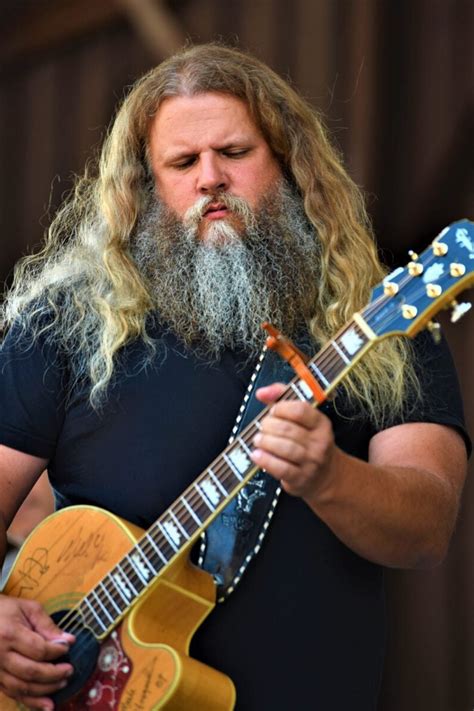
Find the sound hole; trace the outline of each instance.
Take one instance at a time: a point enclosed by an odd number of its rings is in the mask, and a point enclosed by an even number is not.
[[[95,669],[100,649],[100,645],[90,631],[76,623],[76,628],[74,632],[76,640],[67,653],[57,660],[57,663],[66,662],[72,664],[74,671],[73,675],[69,678],[68,684],[65,688],[58,691],[52,696],[56,706],[59,706],[79,691],[85,686],[87,681]],[[53,614],[52,618],[57,625],[61,628],[61,621],[64,616],[68,614],[68,610],[58,612]]]

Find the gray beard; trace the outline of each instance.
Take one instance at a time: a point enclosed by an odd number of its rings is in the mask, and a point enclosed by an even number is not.
[[[259,352],[264,342],[265,334],[261,327],[262,321],[268,321],[292,337],[313,318],[320,275],[320,251],[314,228],[307,219],[301,199],[287,184],[279,184],[265,197],[254,213],[244,200],[224,194],[203,199],[181,220],[153,196],[135,230],[131,244],[131,254],[147,285],[162,324],[173,332],[186,346],[205,358],[216,359],[225,348],[244,350],[251,356]],[[234,219],[211,221],[203,240],[198,235],[201,217],[209,203],[216,200],[226,203],[231,208]],[[235,216],[242,228],[234,228]]]

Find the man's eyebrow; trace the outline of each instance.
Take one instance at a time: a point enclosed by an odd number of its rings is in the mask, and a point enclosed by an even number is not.
[[[224,151],[237,148],[251,148],[255,142],[250,137],[244,136],[240,136],[222,144],[216,144],[210,147],[214,150],[219,151]],[[172,162],[197,155],[201,151],[183,148],[182,149],[176,148],[178,149],[168,149],[170,153],[167,153],[167,148],[163,153],[162,157],[165,162]]]

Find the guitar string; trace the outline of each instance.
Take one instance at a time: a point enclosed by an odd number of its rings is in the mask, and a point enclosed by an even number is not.
[[[135,546],[116,567],[120,570],[124,572],[127,578],[134,588],[139,587],[138,593],[142,592],[147,587],[146,583],[139,583],[140,579],[129,560],[131,554],[133,556],[133,550],[140,550],[149,559],[150,557],[142,543],[144,539],[140,539]],[[184,503],[183,505],[180,498],[176,503],[169,508],[174,511],[174,512],[180,522],[187,528],[192,519],[190,514],[184,511]],[[101,580],[91,592],[96,594],[100,601],[100,586],[102,585],[111,598],[117,605],[118,609],[123,608],[119,602],[120,599],[116,597],[116,590],[111,594],[107,584],[109,581],[111,573],[110,573]],[[297,396],[289,385],[289,389],[283,394],[282,399],[297,399]],[[101,620],[101,617],[99,609],[94,609],[94,602],[89,599],[88,601],[94,611],[90,613],[93,620],[95,611],[97,617]],[[203,503],[201,498],[197,493],[192,502],[188,496],[187,499],[188,503],[195,508],[195,500],[201,499],[201,504]],[[321,361],[325,360],[329,363],[331,359],[331,354],[328,358],[324,359],[324,350],[323,348],[322,358],[316,358],[322,368],[323,366]],[[232,493],[232,489],[228,489],[226,482],[222,482],[226,490],[228,496]],[[218,467],[214,466],[213,471],[218,477],[222,474],[218,471]],[[242,433],[241,438],[245,443],[245,435],[250,433]],[[328,344],[327,350],[330,355],[331,344]],[[343,333],[353,326],[350,326],[345,328],[341,333]],[[230,473],[228,466],[225,466],[225,472]],[[162,549],[164,544],[159,540],[159,545]],[[116,616],[112,611],[111,617],[113,620]],[[152,545],[148,543],[148,548],[152,551]],[[146,534],[148,535],[152,535],[151,529]],[[149,562],[150,567],[155,567],[153,563]],[[122,609],[121,615],[127,609],[127,605],[123,611]],[[194,532],[192,530],[189,536],[192,536]],[[206,523],[205,518],[202,523],[203,525]],[[130,576],[134,577],[132,581],[130,581]],[[161,539],[163,540],[165,536],[161,535]],[[111,624],[106,624],[107,629]],[[108,605],[106,602],[105,606],[107,609]],[[162,565],[157,572],[162,569]],[[340,356],[337,357],[340,361]],[[212,470],[212,467],[207,468]],[[105,602],[102,599],[101,602]],[[86,618],[86,624],[88,621]],[[185,494],[182,495],[184,498]],[[156,526],[154,525],[152,529]]]
[[[133,555],[133,551],[138,549],[142,552],[149,558],[146,548],[152,549],[151,544],[143,546],[144,536],[119,564],[115,567],[124,572],[127,578],[132,574],[134,578],[132,584],[135,584],[138,579],[137,574],[129,562],[130,555]],[[120,598],[116,597],[117,591],[110,591],[108,584],[113,571],[112,571],[100,581],[91,592],[96,594],[99,599],[101,598],[100,591],[101,584],[112,599],[116,603],[118,608],[121,609]],[[185,526],[190,522],[191,516],[184,512],[184,505],[179,498],[176,503],[170,507]],[[251,449],[251,442],[246,442],[246,439],[253,438],[253,436],[258,430],[254,422],[240,434],[242,439]],[[212,470],[219,477],[226,491],[228,496],[232,493],[232,486],[230,489],[226,481],[222,481],[221,465],[207,468]],[[186,499],[191,506],[196,507],[196,501],[200,500],[201,504],[203,503],[202,498],[197,495],[192,497],[188,495]],[[286,390],[282,397],[284,399],[297,399],[297,396],[290,387]],[[227,475],[231,474],[234,480],[234,486],[239,484],[235,482],[235,475],[228,466],[224,465],[224,470]],[[94,612],[90,612],[93,621],[95,612],[97,617],[101,620],[100,609],[95,609]],[[85,618],[85,622],[91,624],[87,614],[83,610],[81,615]],[[142,592],[146,585],[135,585],[135,587],[142,588],[138,591]],[[89,603],[93,608],[96,608],[95,604],[89,599]],[[65,631],[71,631],[64,626],[64,618],[62,622]],[[146,535],[153,535],[151,528]],[[106,601],[101,600],[105,605],[106,609],[108,605]],[[163,548],[163,544],[159,540],[159,547]],[[202,526],[205,526],[206,520],[202,520]],[[73,608],[71,617],[76,613]],[[126,611],[127,606],[122,611],[121,615]],[[71,619],[71,622],[77,622],[77,619]],[[158,527],[154,523],[152,529]],[[150,565],[154,567],[154,560]],[[206,476],[207,469],[203,476]],[[112,611],[111,616],[115,616]],[[107,623],[106,627],[111,626]],[[186,496],[186,492],[182,496]],[[163,534],[160,538],[163,539]]]
[[[334,354],[334,348],[332,344],[346,332],[358,324],[353,323],[347,326],[325,346],[319,354],[311,361],[312,365],[317,363],[320,368],[324,369],[325,373],[328,373],[328,368],[336,367],[341,360],[340,356],[336,351]],[[147,536],[151,535],[151,529],[157,527],[157,521],[147,532],[142,539],[137,542],[135,547],[114,567],[124,571],[127,577],[133,576],[133,582],[140,581],[140,577],[136,572],[133,566],[128,560],[130,555],[132,555],[134,550],[138,550],[150,559],[150,554],[145,551],[146,546],[153,552],[153,547],[151,543],[146,543]],[[179,522],[184,526],[185,531],[190,523],[192,530],[193,524],[193,520],[191,515],[185,510],[185,506],[180,499],[186,497],[187,503],[195,509],[196,501],[200,501],[201,508],[203,504],[203,498],[191,491],[191,496],[186,496],[186,492],[168,509],[174,512]],[[224,474],[231,474],[235,478],[235,474],[231,472],[231,468],[224,463],[221,465],[219,460],[217,460],[217,465],[211,466],[200,476],[206,477],[209,469],[212,469],[213,473],[220,478],[222,484],[227,492],[227,497],[233,492],[233,488],[229,489],[222,480],[222,471],[219,471],[223,465]],[[92,590],[100,600],[100,593],[98,590],[102,585],[115,603],[120,610],[121,606],[117,601],[121,599],[115,597],[116,591],[111,592],[107,587],[112,570]],[[364,311],[364,316],[371,315],[376,312],[380,305],[389,301],[391,297],[388,297],[383,294],[371,303]],[[259,430],[255,426],[254,422],[239,436],[251,450],[252,442],[246,442],[246,436],[251,436],[253,439],[253,433],[246,431],[249,429]],[[287,389],[283,394],[281,399],[289,400],[290,399],[298,399],[298,397],[294,392],[290,384]],[[399,287],[404,286],[404,282],[414,278],[408,274],[406,279],[399,282]],[[141,583],[141,587],[140,594],[147,587],[147,583]],[[206,521],[204,518],[201,526],[205,527]],[[197,531],[191,531],[190,536],[191,538]],[[163,566],[161,561],[161,566],[156,573],[159,573]],[[123,560],[128,570],[124,570]],[[95,610],[100,620],[99,610]],[[162,533],[161,538],[166,542],[166,540]],[[93,603],[89,599],[89,604],[94,607]],[[111,617],[116,617],[115,613],[112,612]],[[225,451],[232,451],[232,446]],[[125,612],[128,606],[127,605],[121,614]],[[150,567],[156,567],[151,563],[149,563]],[[70,611],[74,615],[74,609]],[[95,614],[91,612],[92,618]],[[145,547],[142,545],[145,540]],[[198,477],[197,482],[202,477]],[[105,625],[108,628],[110,624]],[[202,517],[198,516],[199,520]],[[164,544],[160,543],[161,547]],[[387,318],[388,322],[391,320]],[[197,530],[202,527],[198,527]]]
[[[146,583],[137,585],[135,584],[141,580],[129,561],[129,557],[133,554],[133,548],[125,558],[125,566],[121,563],[117,567],[125,572],[128,579],[133,575],[133,581],[132,585],[142,589],[137,592],[141,592],[147,587]],[[183,511],[184,507],[180,500],[177,501],[178,506],[174,505],[174,512],[184,525],[184,526],[191,521],[191,516]],[[114,594],[110,595],[110,591],[107,586],[109,575],[107,575],[93,590],[100,601],[101,596],[99,590],[101,583],[114,602]],[[283,399],[296,399],[297,397],[290,387],[283,395]],[[149,556],[144,549],[143,545],[140,545],[141,541],[139,541],[135,547],[135,551],[137,548],[149,558]],[[95,611],[97,617],[101,620],[98,608],[91,613],[93,620]],[[94,604],[89,598],[89,603],[94,609]],[[232,490],[228,490],[226,485],[226,489],[229,496]],[[241,436],[244,441],[246,440],[243,432]],[[114,620],[114,615],[113,613],[109,616]],[[106,629],[111,625],[109,623],[105,625]],[[117,604],[118,610],[121,609],[121,605]],[[229,468],[227,466],[225,471],[229,472]],[[218,474],[216,466],[214,468],[216,473]],[[127,607],[122,611],[122,615],[127,608]],[[193,531],[191,531],[191,536],[193,535]],[[152,563],[148,564],[153,567]],[[206,523],[203,520],[203,525]],[[150,535],[150,530],[147,534]],[[107,602],[105,606],[107,609]],[[169,508],[173,509],[173,506]],[[117,603],[117,598],[115,601]]]
[[[179,521],[184,527],[185,530],[189,528],[189,524],[191,524],[191,528],[190,537],[194,534],[192,521],[192,517],[188,512],[184,511],[184,504],[182,504],[181,500],[178,500],[177,504],[169,508],[177,517]],[[327,351],[328,351],[330,357],[324,358],[325,354],[323,349],[322,357],[319,360],[320,366],[327,371],[329,365],[332,371],[332,368],[337,366],[336,360],[341,358],[336,354],[336,359],[331,352],[332,350],[330,343]],[[194,492],[190,492],[186,497],[186,493],[181,496],[195,509],[197,500],[202,505],[201,497]],[[219,477],[229,496],[233,488],[229,489],[226,481],[222,481],[221,465],[208,468],[213,469],[213,473]],[[149,557],[149,552],[152,548],[151,544],[140,545],[140,542],[136,545],[145,556]],[[135,578],[137,577],[132,565],[129,564],[128,560],[125,560],[125,565],[127,569],[125,571],[128,578],[132,574]],[[368,307],[364,313],[375,310],[374,305]],[[378,298],[381,301],[387,301],[387,297],[382,296]],[[224,465],[224,471],[228,473],[229,469],[228,466]],[[289,396],[295,398],[291,390],[290,391]],[[352,327],[352,324],[344,330],[346,331]],[[285,392],[284,399],[288,399],[288,396]],[[150,530],[147,535],[153,535]],[[203,519],[202,523],[205,524],[206,519]],[[245,443],[245,437],[243,434],[242,437]],[[162,541],[159,541],[160,545],[163,546]],[[164,540],[162,535],[160,539]],[[121,566],[123,570],[125,566]]]

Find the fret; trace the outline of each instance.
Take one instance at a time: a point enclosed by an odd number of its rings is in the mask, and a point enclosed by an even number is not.
[[[315,362],[312,362],[308,364],[309,369],[319,378],[321,384],[325,385],[327,388],[330,384],[330,381],[324,376],[322,372],[316,364]]]
[[[369,339],[356,322],[350,325],[338,338],[341,345],[350,356],[354,356],[367,342]]]
[[[238,437],[238,441],[249,456],[252,452],[251,450],[248,446],[244,439],[240,436]]]
[[[138,566],[147,579],[152,576],[151,574],[156,575],[158,573],[158,569],[154,566],[150,558],[141,547],[140,541],[135,547],[132,557],[133,562],[134,566]],[[151,573],[147,569],[147,565],[151,569]]]
[[[123,593],[125,601],[129,603],[134,595],[137,596],[138,592],[129,578],[118,563],[115,570],[118,572],[113,573],[112,577],[120,593]]]
[[[189,540],[190,536],[181,523],[178,517],[170,507],[169,512],[169,513],[173,520],[176,525],[182,533],[183,537]],[[191,531],[191,535],[193,532],[195,531]]]
[[[129,554],[124,556],[121,562],[122,568],[127,580],[127,582],[131,587],[136,595],[140,594],[145,586],[141,578],[137,573],[129,558]]]
[[[156,538],[159,543],[160,547],[164,553],[170,563],[178,549],[171,545],[167,536],[162,532],[160,522],[156,522],[157,533]]]
[[[193,509],[189,504],[184,496],[183,495],[180,499],[182,503],[192,517],[195,521],[198,527],[202,526],[203,522],[197,515]]]
[[[168,560],[157,545],[156,545],[154,540],[150,533],[146,533],[145,537],[148,539],[151,545],[162,561],[165,565],[169,562]]]
[[[204,500],[205,493],[201,490],[199,491],[200,497],[193,496],[192,501],[192,506],[194,507],[194,511],[203,523],[205,523],[209,517],[209,511],[215,511],[215,507],[212,507],[212,503],[213,502],[209,503],[209,499]],[[190,491],[190,496],[195,493]]]
[[[299,400],[302,401],[306,401],[307,399],[306,397],[302,392],[296,383],[292,382],[290,382],[290,386],[293,391],[296,395]]]
[[[351,362],[350,358],[348,358],[344,352],[339,346],[337,342],[338,341],[331,341],[331,344],[333,347],[337,352],[340,357],[346,364],[350,364]]]
[[[239,473],[242,477],[252,468],[253,464],[252,462],[243,449],[237,445],[234,445],[229,454],[228,458],[237,469]]]
[[[177,545],[174,541],[172,537],[168,532],[166,528],[166,524],[162,524],[158,520],[157,524],[168,543],[172,549],[176,552],[178,551],[179,547],[179,542]]]
[[[302,392],[305,397],[307,401],[311,401],[314,399],[314,395],[311,389],[307,383],[303,380],[299,380],[298,382],[298,386]]]
[[[224,487],[220,481],[216,476],[211,468],[208,468],[207,471],[216,485],[217,487],[221,492],[224,497],[227,497],[229,493]]]
[[[126,605],[127,606],[128,606],[131,599],[131,595],[127,596],[123,590],[121,589],[121,585],[118,585],[116,580],[114,579],[113,575],[110,576],[111,582],[114,586],[116,590]]]
[[[214,512],[217,506],[217,503],[215,507],[210,500],[208,498],[201,487],[201,486],[197,481],[194,485],[195,488],[198,492],[204,502],[207,506],[211,512]]]
[[[138,557],[136,553],[132,553],[124,557],[132,568],[142,585],[145,587],[151,574],[145,567],[144,569],[142,562],[139,560],[135,560],[135,557]]]
[[[99,604],[100,607],[108,618],[112,624],[115,620],[115,619],[110,613],[103,603],[96,591],[97,590],[93,589],[90,594],[93,595]]]
[[[117,614],[121,615],[123,611],[116,603],[116,602],[113,597],[108,591],[106,586],[102,580],[99,584],[103,589],[108,598],[114,607],[117,613]]]
[[[81,606],[84,602],[88,607],[96,621],[102,628],[102,632],[104,632],[108,629],[108,625],[105,624],[98,615],[96,611],[93,606],[89,600],[87,596],[86,596],[82,599],[81,604]]]
[[[243,476],[240,473],[236,466],[232,461],[228,455],[224,454],[223,453],[223,457],[230,468],[238,480],[241,481],[243,480]]]

